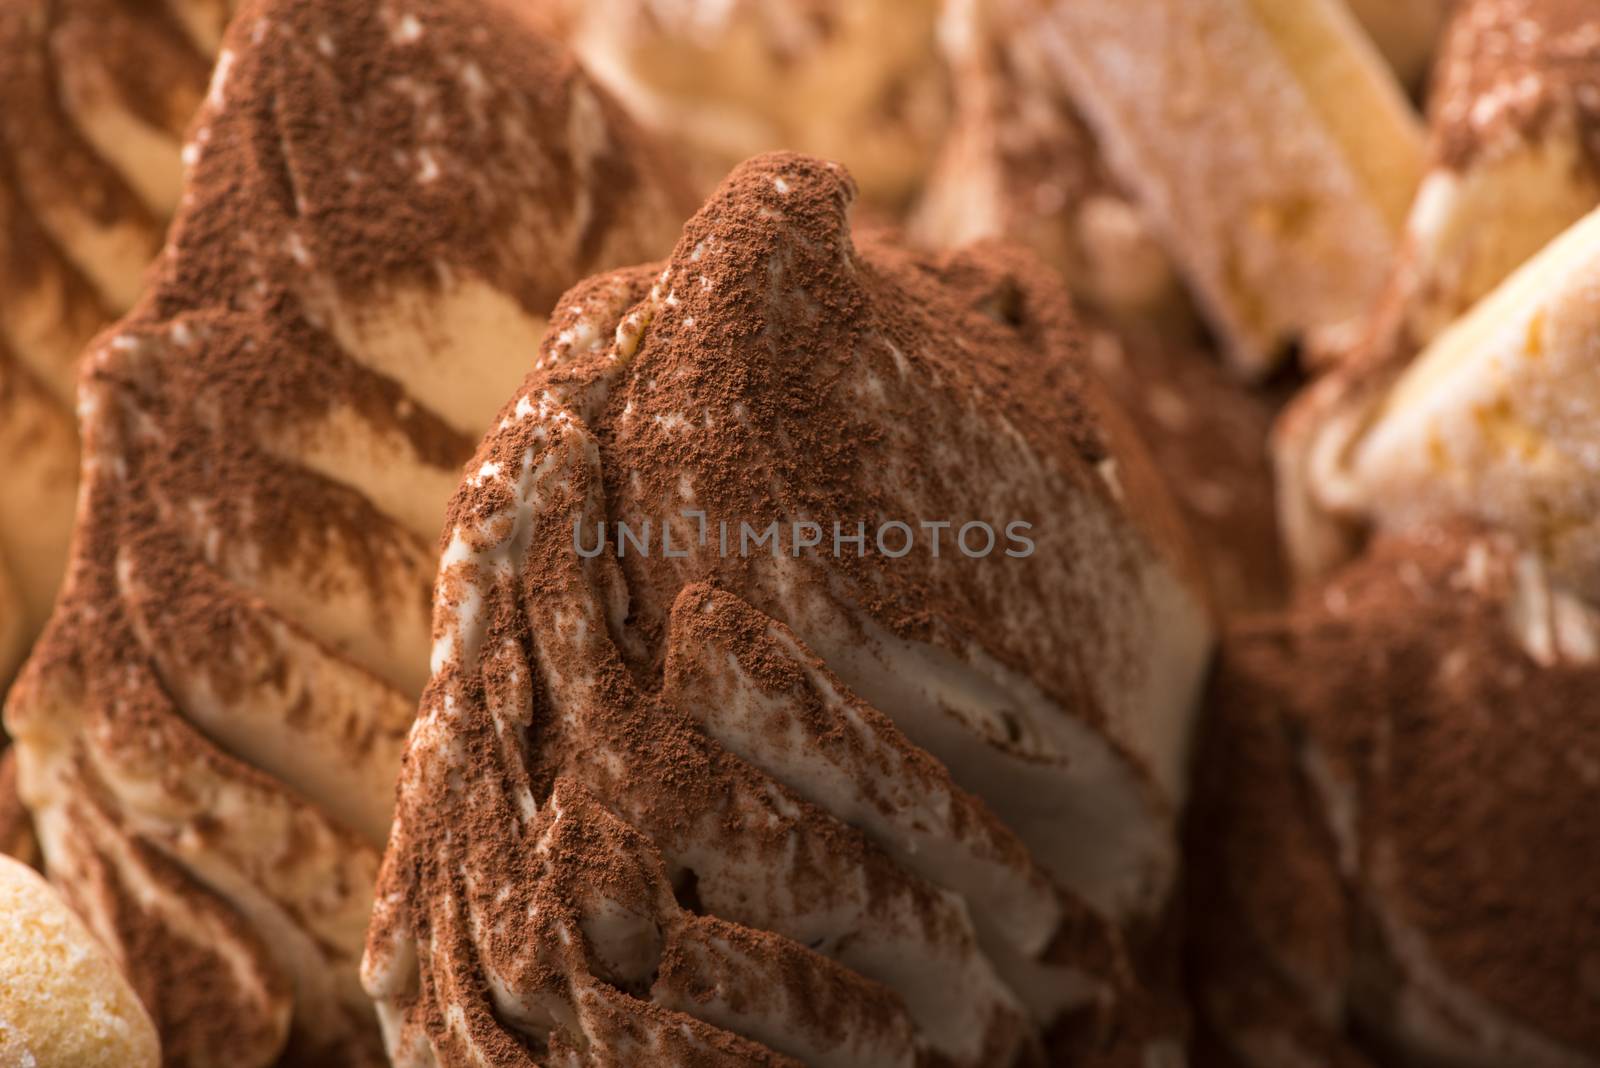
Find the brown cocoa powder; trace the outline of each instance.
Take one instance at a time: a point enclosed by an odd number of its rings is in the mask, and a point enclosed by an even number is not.
[[[1600,169],[1600,18],[1590,0],[1467,0],[1454,15],[1433,74],[1428,102],[1435,160],[1445,166],[1463,171],[1486,153],[1499,152],[1510,138],[1535,142],[1548,122],[1563,110],[1573,115],[1588,166]]]
[[[96,343],[85,372],[85,484],[68,587],[7,713],[20,720],[48,715],[76,734],[55,790],[101,807],[105,838],[78,838],[71,849],[101,860],[103,875],[64,870],[57,875],[119,949],[176,1063],[225,1057],[243,1063],[377,1063],[377,1034],[365,1010],[338,1036],[288,1032],[234,976],[222,949],[191,942],[117,879],[118,866],[148,847],[147,868],[170,867],[162,889],[253,945],[262,940],[231,902],[166,855],[167,845],[122,822],[89,753],[98,748],[147,759],[153,747],[169,754],[153,790],[192,803],[190,772],[219,779],[292,808],[309,828],[332,824],[286,787],[193,727],[138,635],[143,626],[198,660],[217,698],[278,684],[235,656],[267,610],[253,593],[222,580],[218,552],[251,551],[259,564],[293,568],[330,551],[352,560],[378,599],[399,556],[423,551],[356,486],[302,468],[268,445],[338,411],[403,441],[421,462],[448,469],[470,457],[473,442],[387,375],[345,353],[305,300],[312,276],[352,308],[402,286],[437,292],[463,276],[479,278],[538,316],[574,278],[617,261],[658,253],[647,228],[671,233],[683,192],[667,161],[557,47],[530,35],[516,19],[466,0],[417,5],[250,0],[229,30],[211,96],[194,127],[183,204],[139,306]],[[289,971],[265,942],[244,971],[288,999]],[[374,614],[375,619],[426,612],[425,587]],[[199,850],[221,829],[196,818],[180,829]],[[282,864],[298,865],[312,841],[285,841]],[[73,7],[73,34],[88,34],[92,5]],[[135,208],[109,183],[104,214]],[[599,155],[582,156],[573,140],[598,132]],[[329,835],[355,851],[371,849],[335,825]],[[301,923],[292,901],[279,901],[289,922]],[[590,212],[587,225],[566,229],[579,210]],[[346,738],[358,757],[370,740]],[[421,161],[438,173],[420,182]]]
[[[1594,948],[1600,944],[1600,838],[1587,814],[1600,802],[1600,668],[1580,660],[1535,661],[1512,633],[1511,603],[1518,583],[1516,550],[1498,535],[1453,528],[1380,538],[1362,559],[1301,597],[1292,611],[1235,626],[1219,671],[1191,831],[1191,857],[1211,936],[1198,942],[1200,990],[1229,972],[1246,978],[1291,963],[1343,998],[1348,1017],[1324,1023],[1392,1034],[1390,985],[1420,982],[1402,950],[1387,937],[1384,916],[1415,930],[1442,973],[1521,1025],[1578,1051],[1600,1047]],[[1312,755],[1349,797],[1354,822],[1346,824],[1308,768]]]
[[[1082,622],[1070,656],[1046,656],[990,626],[1025,594],[971,564],[939,568],[874,552],[796,566],[785,590],[759,559],[700,552],[683,561],[636,555],[576,564],[570,518],[597,506],[608,521],[640,519],[682,500],[731,525],[802,516],[872,524],[912,500],[929,515],[972,507],[974,486],[936,463],[897,465],[916,429],[955,438],[965,472],[1004,470],[996,442],[929,419],[972,409],[1012,431],[1069,492],[1109,502],[1113,490],[1092,472],[1116,456],[1134,520],[1106,566],[1133,570],[1141,553],[1172,554],[1194,575],[1173,510],[1085,365],[1065,292],[1027,257],[994,245],[941,257],[914,256],[885,233],[848,234],[849,180],[830,164],[780,152],[744,163],[687,227],[671,262],[590,280],[563,300],[537,368],[468,467],[469,472],[561,471],[538,485],[538,514],[517,537],[512,576],[501,581],[470,558],[446,566],[436,595],[435,640],[451,646],[458,625],[473,627],[474,660],[448,656],[437,669],[401,780],[399,817],[379,899],[398,903],[379,913],[369,939],[368,970],[388,971],[396,944],[416,946],[421,987],[385,997],[405,1018],[402,1041],[426,1041],[442,1063],[515,1063],[523,1043],[565,1043],[563,1027],[506,1028],[481,990],[480,969],[514,970],[516,998],[561,997],[569,976],[604,975],[586,939],[556,937],[553,916],[575,927],[584,893],[624,881],[617,864],[664,865],[678,900],[664,910],[700,915],[708,889],[687,859],[706,840],[722,855],[782,864],[785,896],[803,910],[833,901],[836,866],[858,871],[875,896],[910,887],[923,924],[943,923],[940,903],[899,874],[879,843],[732,755],[695,726],[674,695],[702,679],[673,650],[713,640],[773,695],[792,692],[798,664],[774,658],[757,637],[764,627],[787,624],[802,643],[821,638],[794,604],[813,596],[906,638],[937,643],[973,640],[1092,724],[1101,717],[1078,658],[1114,655],[1085,601],[1065,614]],[[522,503],[509,478],[470,476],[450,508],[445,545],[496,543]],[[1072,961],[1132,984],[1116,938],[1096,915],[1070,906],[1058,946]],[[625,823],[620,838],[571,836],[561,859],[528,847],[573,793],[583,793],[594,824]],[[569,425],[592,437],[599,464],[569,466],[556,443]],[[1089,1039],[1138,1049],[1131,989],[1119,1024]],[[659,1011],[634,989],[627,1013],[588,1018],[590,1032]],[[805,714],[798,716],[818,747],[842,746],[837,725]],[[860,1002],[884,1028],[903,1010],[886,990]],[[676,1027],[711,1047],[728,1036],[694,1019],[674,1017]],[[788,941],[745,924],[741,934],[777,956]],[[898,757],[925,778],[940,772],[927,755],[908,747]],[[571,616],[586,611],[625,594],[626,617]],[[884,388],[867,403],[851,401],[865,368]],[[1001,1029],[986,1036],[994,1063],[1018,1038]],[[539,808],[531,826],[515,801],[526,793]],[[750,800],[777,794],[783,804],[767,811]],[[663,951],[660,975],[675,975],[672,952]]]

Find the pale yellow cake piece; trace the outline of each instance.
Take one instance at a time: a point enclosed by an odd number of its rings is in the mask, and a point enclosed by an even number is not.
[[[41,876],[18,861],[0,855],[0,1065],[34,1068],[141,1068],[160,1064],[160,1048],[154,1026],[112,957]]]
[[[1550,241],[1600,203],[1600,171],[1593,152],[1600,129],[1600,6],[1568,0],[1472,0],[1459,6],[1436,66],[1430,98],[1430,165],[1407,219],[1401,254],[1392,272],[1370,343],[1395,349],[1401,359],[1418,351]]]
[[[1600,590],[1600,533],[1591,521],[1595,393],[1596,265],[1600,260],[1600,225],[1590,214],[1600,203],[1600,5],[1574,0],[1469,0],[1459,6],[1437,62],[1430,107],[1430,160],[1385,289],[1355,349],[1293,402],[1278,427],[1274,449],[1284,532],[1295,570],[1307,576],[1326,572],[1355,551],[1366,528],[1390,528],[1461,511],[1515,530],[1548,557],[1560,577]]]
[[[1390,70],[1347,8],[1336,0],[1075,0],[1052,4],[1040,38],[1062,69],[1110,164],[1167,245],[1237,367],[1250,374],[1266,373],[1291,344],[1346,325],[1364,314],[1383,283],[1424,162],[1422,124]]]
[[[1595,211],[1565,232],[1427,347],[1388,389],[1362,391],[1302,410],[1319,418],[1301,468],[1279,467],[1292,480],[1288,500],[1312,500],[1324,515],[1382,529],[1406,528],[1452,515],[1465,515],[1510,532],[1546,559],[1556,577],[1590,596],[1600,594],[1600,346],[1600,211]],[[1288,534],[1301,559],[1310,559],[1316,525],[1289,515]]]

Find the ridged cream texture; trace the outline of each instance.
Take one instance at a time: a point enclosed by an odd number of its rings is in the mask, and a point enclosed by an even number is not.
[[[707,206],[704,234],[651,283],[617,276],[568,294],[536,370],[470,466],[444,550],[436,606],[434,674],[412,735],[364,978],[378,1002],[396,1065],[513,1065],[526,1045],[543,1064],[914,1066],[930,1055],[952,1065],[1005,1064],[1065,1008],[1099,1006],[1121,994],[1101,961],[1039,958],[1062,930],[1114,932],[1161,911],[1174,873],[1173,839],[1192,704],[1208,658],[1210,623],[1189,577],[1118,503],[1116,470],[1142,461],[1119,440],[1104,465],[1062,470],[989,405],[935,384],[932,353],[900,354],[886,334],[865,336],[847,361],[780,336],[809,319],[814,296],[796,261],[844,263],[850,276],[875,270],[848,238],[846,180],[814,161],[778,156],[750,161],[728,181],[751,197]],[[982,564],[1007,610],[912,638],[896,635],[848,595],[838,563],[756,553],[716,581],[716,527],[698,550],[693,520],[671,521],[687,559],[648,561],[649,582],[634,581],[609,551],[587,560],[572,550],[572,531],[612,516],[630,481],[628,454],[601,456],[634,423],[749,440],[749,468],[784,479],[765,450],[786,447],[736,425],[744,406],[707,412],[674,411],[647,387],[663,366],[636,367],[641,347],[681,345],[737,308],[771,315],[757,342],[804,368],[840,367],[833,390],[881,429],[865,492],[891,515],[933,516],[929,484],[986,515],[1029,502],[1046,512],[1037,556]],[[1048,646],[1081,667],[1107,716],[1099,722],[1050,696],[1025,664],[1001,664],[989,643]],[[638,612],[665,616],[659,690],[618,683]],[[688,468],[663,507],[700,507],[720,474]],[[695,782],[649,781],[639,759],[677,768]],[[691,292],[706,297],[677,326],[661,322]],[[955,328],[918,343],[959,347],[974,343]],[[779,231],[766,253],[743,236],[769,224]],[[677,894],[692,872],[693,900]]]
[[[206,60],[216,44],[225,14],[219,2],[183,0],[144,5],[121,0],[9,0],[0,6],[0,456],[0,574],[0,687],[9,679],[49,612],[65,562],[75,493],[77,448],[73,415],[75,368],[93,333],[130,307],[176,203],[182,128],[204,93]],[[160,64],[166,72],[162,101],[133,100],[143,89],[130,85],[125,74],[135,59]]]
[[[303,176],[291,214],[252,184],[273,159],[311,151],[300,139],[327,135],[341,152],[375,136],[352,106],[403,116],[432,156],[415,181],[478,182],[506,200],[542,181],[541,193],[511,202],[503,241],[537,271],[573,277],[603,168],[618,165],[619,129],[584,76],[551,46],[515,38],[498,44],[537,57],[515,71],[477,55],[478,9],[466,3],[303,6],[296,0],[250,2],[229,30],[187,148],[184,198],[152,292],[89,352],[78,404],[84,445],[75,560],[57,612],[6,708],[19,759],[19,791],[33,813],[49,872],[95,932],[114,948],[161,1030],[168,1064],[247,1068],[321,1057],[340,1064],[381,1064],[375,1017],[356,975],[403,742],[427,668],[432,547],[460,461],[422,450],[405,429],[421,418],[459,438],[463,457],[540,341],[547,319],[489,277],[454,267],[448,249],[419,244],[391,278],[363,290],[339,273],[317,220],[340,213],[347,172],[322,184]],[[594,253],[607,266],[661,253],[681,216],[650,175],[593,227]],[[212,249],[186,245],[186,226],[234,198],[249,199],[227,274],[237,291],[175,288]],[[358,79],[359,99],[340,99],[318,113],[323,123],[278,123],[274,115],[305,107],[275,81],[294,66],[299,81]],[[277,395],[293,361],[325,360],[330,377],[356,383],[350,396]],[[253,392],[227,407],[209,385],[244,367]],[[514,147],[493,158],[463,135],[493,126]],[[406,75],[381,77],[338,66],[377,56]],[[514,105],[483,114],[501,78],[532,78],[505,88]],[[283,363],[241,364],[253,352],[284,352]],[[430,36],[435,20],[454,29],[448,48]],[[381,411],[350,397],[392,396]],[[314,328],[325,348],[297,349]],[[268,309],[251,302],[287,285]],[[173,467],[200,460],[183,478]]]

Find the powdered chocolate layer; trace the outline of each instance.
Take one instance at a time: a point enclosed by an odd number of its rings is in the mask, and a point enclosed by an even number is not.
[[[594,278],[566,296],[538,364],[480,449],[453,504],[436,601],[434,674],[410,748],[365,971],[398,1064],[561,1062],[583,1052],[663,1064],[1001,1064],[1037,1051],[1050,1025],[1090,1023],[1087,1041],[1154,1055],[1178,1038],[1134,976],[1123,938],[1140,933],[1164,907],[1188,709],[1208,643],[1194,567],[1171,505],[1121,419],[1085,370],[1062,290],[1024,256],[993,246],[925,259],[876,234],[849,235],[850,180],[835,165],[779,153],[744,163],[687,227],[669,264]],[[1026,521],[1034,552],[962,552],[956,527]],[[950,522],[937,557],[925,538],[907,554],[875,532],[894,522]],[[649,545],[592,542],[626,522],[635,538],[649,520]],[[779,545],[749,546],[746,532],[772,525]]]
[[[121,960],[157,1023],[170,1064],[381,1063],[376,1024],[355,977],[402,744],[426,670],[432,538],[473,441],[541,338],[554,297],[585,272],[661,253],[687,211],[669,165],[563,51],[472,0],[419,4],[263,0],[245,5],[229,32],[189,144],[182,206],[145,298],[90,351],[81,396],[84,483],[68,583],[50,626],[8,707],[21,776],[51,874]]]

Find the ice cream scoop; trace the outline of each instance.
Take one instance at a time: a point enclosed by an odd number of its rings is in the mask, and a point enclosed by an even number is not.
[[[529,1048],[546,1063],[1003,1065],[1090,1018],[1122,1025],[1090,1032],[1136,1058],[1170,1056],[1181,1038],[1141,1024],[1134,944],[1168,905],[1191,706],[1212,633],[1193,556],[1163,485],[1084,365],[1064,291],[1026,255],[994,246],[923,258],[879,234],[850,235],[851,180],[836,164],[776,153],[742,164],[687,226],[669,263],[598,276],[566,294],[536,366],[479,449],[451,508],[436,596],[433,674],[410,742],[364,970],[397,1065],[513,1064]]]

